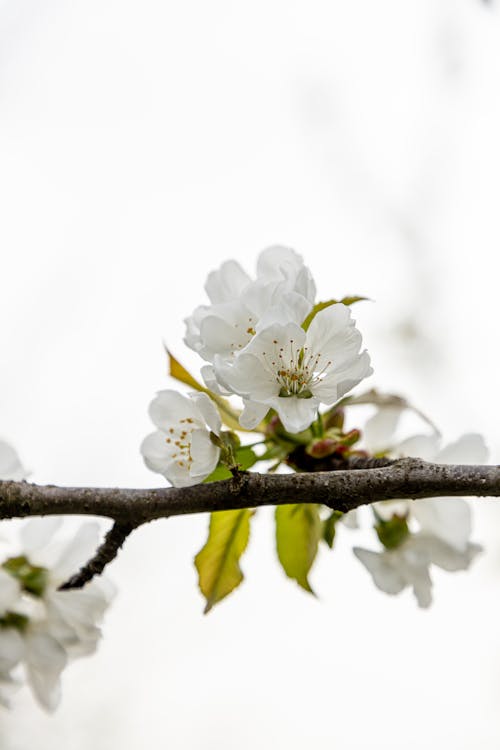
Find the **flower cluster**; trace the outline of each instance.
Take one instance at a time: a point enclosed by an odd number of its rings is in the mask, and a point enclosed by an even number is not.
[[[24,668],[25,678],[41,706],[50,712],[56,708],[60,699],[60,676],[66,665],[75,657],[92,654],[95,650],[101,635],[98,625],[114,594],[113,586],[103,578],[95,579],[79,590],[59,590],[60,586],[88,560],[98,545],[98,525],[94,523],[85,524],[78,530],[73,539],[62,547],[53,538],[62,522],[59,517],[34,518],[25,523],[20,530],[18,547],[14,546],[0,564],[0,703],[8,705],[10,691],[20,685],[16,674]],[[0,479],[22,478],[25,472],[14,450],[4,442],[0,447]]]
[[[226,478],[263,461],[269,472],[283,467],[302,473],[359,467],[359,462],[410,456],[443,463],[484,463],[487,452],[482,437],[469,433],[450,446],[442,447],[437,431],[400,440],[395,438],[402,411],[413,408],[399,396],[381,395],[374,390],[356,397],[348,393],[372,373],[369,355],[362,348],[362,339],[351,314],[351,305],[365,297],[347,297],[318,302],[313,277],[300,255],[290,248],[273,246],[260,253],[253,278],[236,261],[228,261],[209,274],[205,287],[209,303],[197,307],[186,320],[185,344],[205,361],[201,369],[202,385],[169,353],[171,376],[194,389],[186,396],[169,389],[159,392],[148,409],[156,430],[145,438],[140,448],[146,465],[178,487]],[[481,548],[471,541],[472,522],[469,504],[461,498],[434,498],[420,501],[392,500],[372,504],[373,527],[381,549],[372,550],[354,546],[354,554],[368,570],[378,588],[393,595],[411,586],[420,607],[430,606],[432,595],[431,566],[450,571],[467,569]],[[321,542],[333,548],[337,522],[340,528],[353,530],[359,527],[357,511],[344,515],[311,503],[305,505],[276,508],[277,554],[286,574],[308,591],[312,590],[308,577]],[[237,562],[248,541],[251,514],[229,511],[212,518],[207,544],[195,559],[201,589],[207,600],[207,611],[243,579]],[[345,428],[345,413],[361,403],[380,406],[363,427]],[[242,445],[238,433],[253,433],[253,444]],[[233,560],[233,568],[217,571],[220,561]]]
[[[238,416],[240,427],[245,430],[257,430],[271,412],[278,416],[286,432],[296,434],[307,430],[317,418],[320,404],[333,405],[372,371],[368,354],[361,350],[361,335],[355,326],[349,307],[341,302],[315,303],[316,287],[310,271],[296,252],[286,247],[275,246],[264,250],[258,258],[256,278],[252,279],[235,261],[228,261],[209,275],[205,288],[211,304],[200,306],[186,320],[185,343],[208,362],[201,370],[207,391],[214,400],[228,394],[242,397],[243,409]],[[192,403],[170,391],[162,391],[151,404],[150,415],[158,431],[144,439],[141,450],[148,467],[164,475],[177,487],[202,481],[211,473],[217,460],[213,435],[218,433],[215,416],[200,395],[190,394]]]

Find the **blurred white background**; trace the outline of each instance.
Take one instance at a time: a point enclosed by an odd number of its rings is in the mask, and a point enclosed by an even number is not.
[[[500,453],[498,295],[500,232],[500,21],[497,7],[474,0],[255,0],[251,2],[132,0],[0,0],[0,435],[15,444],[34,481],[86,485],[156,486],[160,479],[144,468],[137,447],[150,428],[146,408],[156,389],[170,387],[161,338],[195,371],[200,363],[182,344],[183,318],[205,299],[202,288],[207,272],[232,256],[252,270],[258,252],[271,243],[289,244],[303,254],[319,283],[319,298],[355,293],[374,299],[354,308],[376,371],[369,384],[405,394],[436,420],[448,440],[468,430],[483,432],[496,462]],[[0,713],[0,747],[4,750],[137,750],[144,747],[194,750],[422,748],[498,749],[500,741],[500,503],[477,501],[475,538],[487,551],[467,574],[435,574],[435,606],[422,613],[408,592],[394,599],[379,593],[351,551],[352,543],[373,540],[344,532],[333,554],[323,553],[312,578],[320,599],[316,601],[286,579],[275,562],[270,508],[259,513],[243,563],[246,579],[240,590],[204,618],[192,560],[206,534],[206,517],[160,521],[136,532],[108,572],[121,591],[103,626],[105,634],[98,656],[74,664],[63,676],[63,704],[54,716],[43,715],[26,690],[17,694],[13,711]]]

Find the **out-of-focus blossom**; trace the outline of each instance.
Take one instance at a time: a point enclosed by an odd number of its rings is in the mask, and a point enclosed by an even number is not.
[[[467,570],[471,562],[481,549],[478,545],[468,543],[463,551],[459,551],[431,534],[420,532],[411,535],[396,549],[388,549],[378,552],[358,547],[353,547],[353,552],[370,573],[376,586],[387,594],[396,595],[407,587],[411,587],[420,607],[427,608],[432,602],[432,581],[429,568],[433,564],[447,571]]]
[[[148,468],[163,475],[176,487],[184,487],[202,482],[216,468],[220,455],[220,448],[211,440],[210,432],[219,435],[221,424],[221,418],[212,400],[204,393],[192,393],[185,397],[172,389],[159,392],[150,405],[149,414],[157,430],[146,437],[141,444],[141,452]]]
[[[50,711],[57,707],[61,693],[60,677],[64,668],[73,657],[94,653],[101,635],[98,625],[114,594],[113,587],[103,578],[95,579],[79,590],[58,590],[59,586],[91,557],[98,543],[98,524],[92,523],[83,525],[68,545],[58,545],[51,539],[62,521],[58,517],[29,520],[22,528],[20,549],[2,562],[0,569],[0,683],[8,687],[14,684],[12,673],[22,666],[28,683],[41,706]],[[4,703],[9,702],[5,692],[2,697]]]
[[[488,456],[488,451],[482,436],[474,433],[465,434],[456,441],[443,447],[437,434],[417,435],[398,442],[394,437],[401,412],[398,408],[382,407],[367,423],[364,430],[364,447],[372,454],[383,454],[394,459],[409,456],[437,463],[477,464],[486,463]],[[421,530],[438,538],[460,552],[466,552],[472,529],[471,509],[467,501],[462,498],[450,497],[439,497],[412,501],[404,500],[384,501],[373,505],[380,519],[388,520],[394,515],[411,515],[418,523]]]

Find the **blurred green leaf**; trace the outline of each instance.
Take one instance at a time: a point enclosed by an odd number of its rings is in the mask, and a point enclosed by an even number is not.
[[[317,313],[335,304],[341,303],[347,306],[351,305],[359,301],[366,301],[370,298],[359,296],[347,296],[339,300],[333,299],[323,302],[317,302],[302,324],[302,327],[306,332]]]
[[[278,505],[275,512],[277,553],[281,564],[287,576],[297,581],[300,586],[310,593],[314,593],[308,581],[308,576],[317,553],[319,540],[322,534],[322,522],[319,515],[319,509],[317,505],[306,504]]]
[[[333,548],[336,531],[336,524],[343,514],[339,511],[334,510],[327,518],[322,521],[322,538],[330,548]]]
[[[380,518],[374,528],[380,541],[386,549],[394,549],[398,547],[403,543],[410,533],[406,518],[398,515],[393,515],[391,519],[387,521]]]
[[[239,565],[239,561],[248,544],[250,529],[250,518],[255,511],[249,509],[216,512],[211,514],[208,539],[205,545],[195,557],[195,565],[198,572],[200,589],[206,600],[205,613],[235,589],[243,579],[243,574]]]

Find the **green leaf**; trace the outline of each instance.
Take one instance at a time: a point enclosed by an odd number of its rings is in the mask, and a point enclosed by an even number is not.
[[[334,510],[326,519],[322,521],[322,538],[330,548],[333,548],[336,531],[336,524],[343,514],[339,511]]]
[[[387,521],[380,519],[374,527],[380,541],[386,549],[394,549],[400,546],[409,535],[409,528],[405,517],[397,515],[393,515],[391,519]]]
[[[366,301],[370,298],[359,296],[347,296],[339,300],[333,299],[323,302],[316,303],[311,311],[303,322],[302,327],[306,332],[317,313],[335,304],[341,303],[348,306],[360,301]]]
[[[248,446],[242,446],[234,452],[237,463],[242,471],[246,471],[258,461],[263,459],[256,455],[252,448]],[[219,465],[203,482],[208,483],[231,478],[232,475],[229,469],[225,465]]]
[[[287,576],[295,580],[303,588],[310,593],[314,593],[308,581],[308,576],[316,556],[322,532],[322,524],[319,514],[318,506],[310,504],[278,505],[275,512],[276,526],[276,540],[278,557]]]
[[[255,511],[248,509],[221,511],[211,514],[208,539],[205,545],[195,557],[195,565],[198,572],[200,589],[206,600],[205,613],[235,589],[243,579],[243,574],[239,565],[239,560],[246,548],[248,543],[250,530],[250,518]]]

